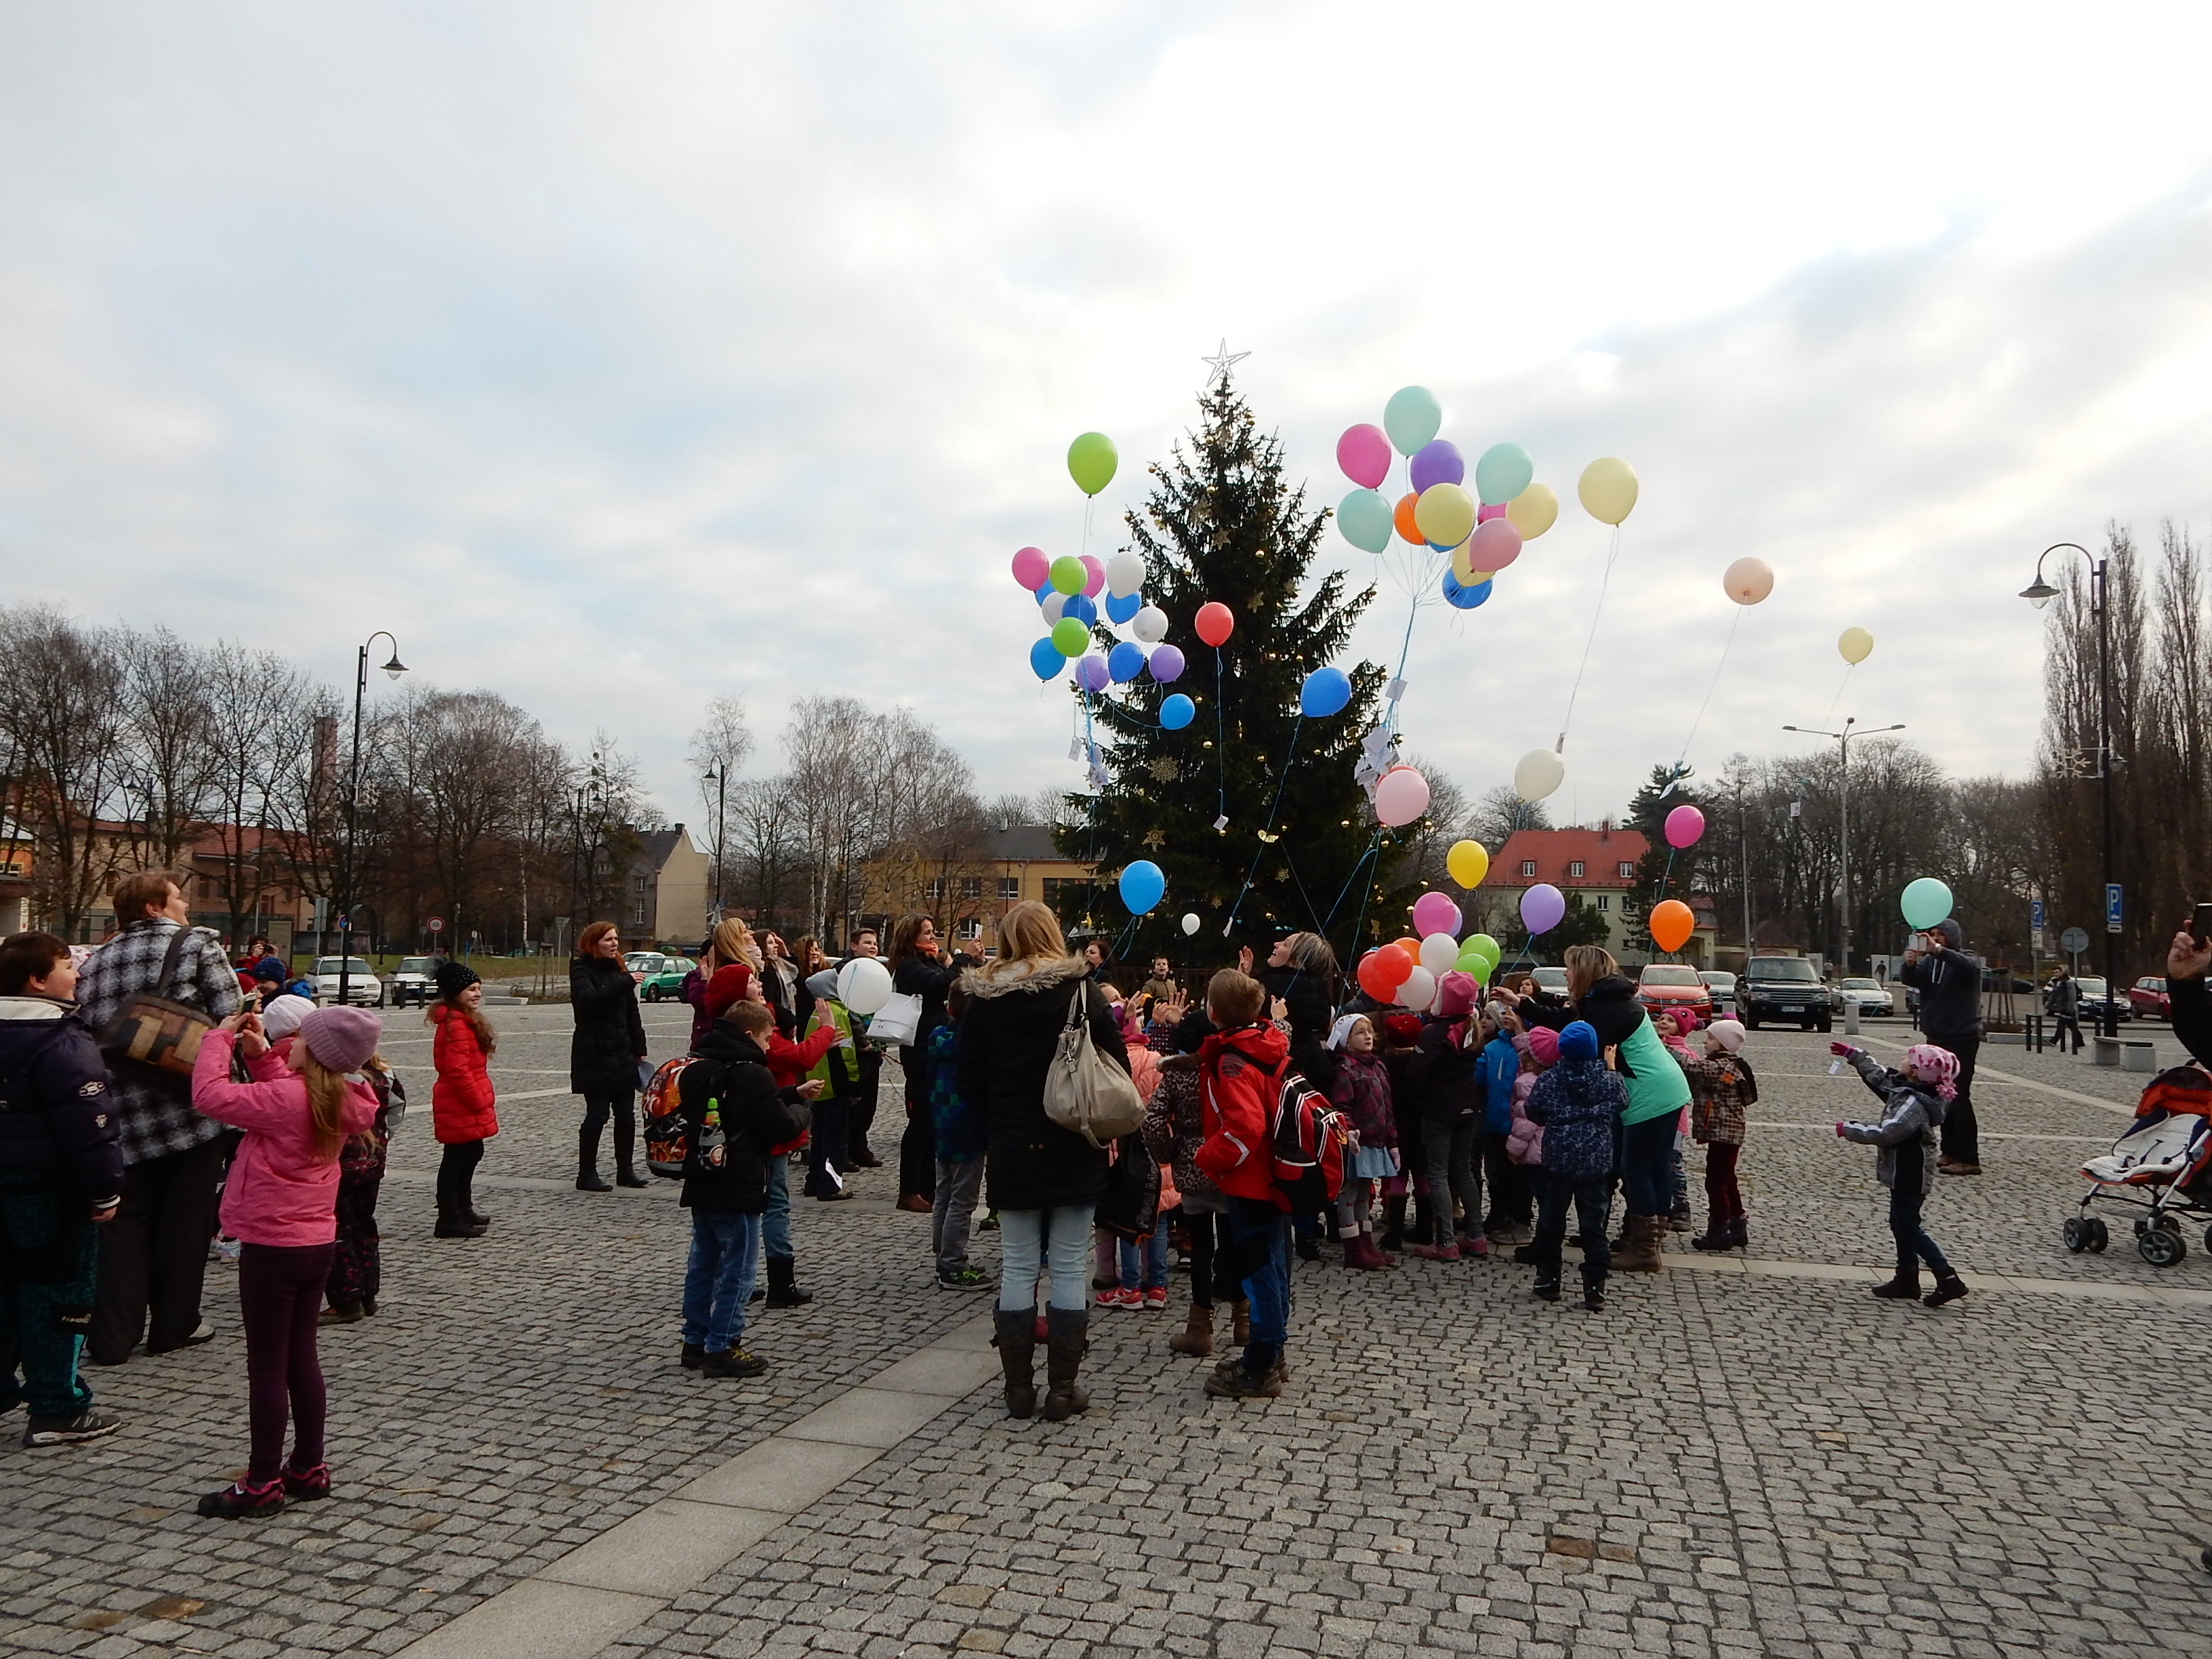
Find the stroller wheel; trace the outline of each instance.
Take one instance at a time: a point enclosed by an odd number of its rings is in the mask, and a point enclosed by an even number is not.
[[[2086,1224],[2090,1234],[2087,1243],[2088,1249],[2094,1253],[2102,1253],[2107,1249],[2109,1243],[2109,1233],[2106,1224],[2100,1218],[2087,1218]],[[2208,1249],[2212,1249],[2212,1229],[2208,1229]]]
[[[2089,1233],[2087,1222],[2079,1216],[2067,1218],[2062,1226],[2062,1237],[2064,1246],[2069,1253],[2079,1254],[2087,1248]]]
[[[2186,1255],[2185,1241],[2179,1231],[2160,1224],[2146,1227],[2137,1238],[2137,1249],[2142,1259],[2152,1267],[2165,1269],[2179,1264]]]

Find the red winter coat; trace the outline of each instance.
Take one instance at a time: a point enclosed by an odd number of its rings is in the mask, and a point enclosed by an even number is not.
[[[432,1097],[434,1135],[439,1144],[461,1144],[493,1138],[499,1131],[495,1109],[495,1092],[482,1043],[470,1023],[441,1004],[431,1010],[435,1029],[434,1056],[436,1075]]]
[[[1203,1138],[1194,1162],[1223,1194],[1279,1203],[1274,1183],[1268,1123],[1279,1075],[1288,1059],[1288,1040],[1273,1024],[1259,1023],[1207,1036],[1200,1050]]]
[[[834,1025],[825,1024],[801,1042],[794,1042],[773,1030],[767,1034],[763,1045],[767,1065],[779,1089],[792,1088],[803,1082],[807,1073],[821,1061],[841,1035]]]

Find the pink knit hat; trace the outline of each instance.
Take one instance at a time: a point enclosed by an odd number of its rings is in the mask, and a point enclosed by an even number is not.
[[[331,1071],[344,1073],[358,1072],[376,1052],[382,1032],[381,1018],[366,1010],[343,1006],[320,1007],[305,1017],[299,1026],[299,1039],[315,1060]]]
[[[1547,1027],[1533,1026],[1527,1032],[1528,1043],[1531,1055],[1539,1065],[1548,1067],[1557,1063],[1559,1055],[1558,1036],[1556,1032]]]
[[[1960,1068],[1959,1057],[1949,1051],[1926,1042],[1908,1047],[1905,1057],[1909,1066],[1933,1075],[1936,1092],[1942,1100],[1948,1102],[1956,1095],[1955,1079]]]
[[[1442,977],[1437,994],[1437,1011],[1443,1019],[1455,1020],[1465,1018],[1473,1008],[1479,994],[1479,986],[1472,975],[1462,971],[1447,971]]]

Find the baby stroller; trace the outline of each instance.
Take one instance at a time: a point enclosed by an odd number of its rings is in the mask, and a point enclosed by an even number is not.
[[[2080,1200],[2078,1213],[2063,1223],[2063,1239],[2069,1252],[2103,1252],[2110,1243],[2106,1221],[2089,1212],[2094,1200],[2125,1204],[2148,1212],[2134,1224],[2137,1250],[2145,1261],[2160,1269],[2179,1264],[2186,1254],[2182,1217],[2212,1220],[2212,1179],[2206,1179],[2207,1165],[2212,1165],[2212,1076],[2191,1065],[2163,1072],[2144,1090],[2134,1121],[2106,1154],[2090,1159],[2081,1168],[2089,1186]],[[2203,1236],[2207,1251],[2212,1251],[2212,1225]]]

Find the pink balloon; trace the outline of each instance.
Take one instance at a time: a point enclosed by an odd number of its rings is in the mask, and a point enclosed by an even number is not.
[[[1081,562],[1088,574],[1085,586],[1082,591],[1085,597],[1095,599],[1105,586],[1106,574],[1103,562],[1091,555],[1079,555]]]
[[[1671,810],[1664,822],[1664,836],[1670,846],[1678,849],[1686,848],[1697,842],[1705,830],[1705,821],[1701,811],[1693,805],[1683,805]]]
[[[1026,591],[1033,593],[1048,580],[1049,560],[1040,549],[1024,546],[1013,556],[1012,568],[1014,578]]]
[[[1507,511],[1506,504],[1484,504],[1480,507],[1477,517],[1478,524],[1486,522],[1493,519],[1504,516]]]
[[[1336,454],[1341,471],[1356,483],[1369,489],[1377,488],[1388,475],[1393,453],[1389,440],[1382,429],[1366,422],[1348,428],[1338,441]]]
[[[1423,775],[1410,766],[1400,765],[1385,773],[1377,783],[1373,802],[1379,823],[1389,827],[1399,827],[1418,819],[1429,805],[1431,790]]]
[[[1437,933],[1447,933],[1456,937],[1463,925],[1460,910],[1449,896],[1437,890],[1422,894],[1411,908],[1415,933],[1424,939]]]
[[[1509,519],[1499,517],[1479,523],[1468,544],[1468,561],[1472,569],[1493,573],[1506,568],[1516,560],[1522,548],[1522,535]]]

